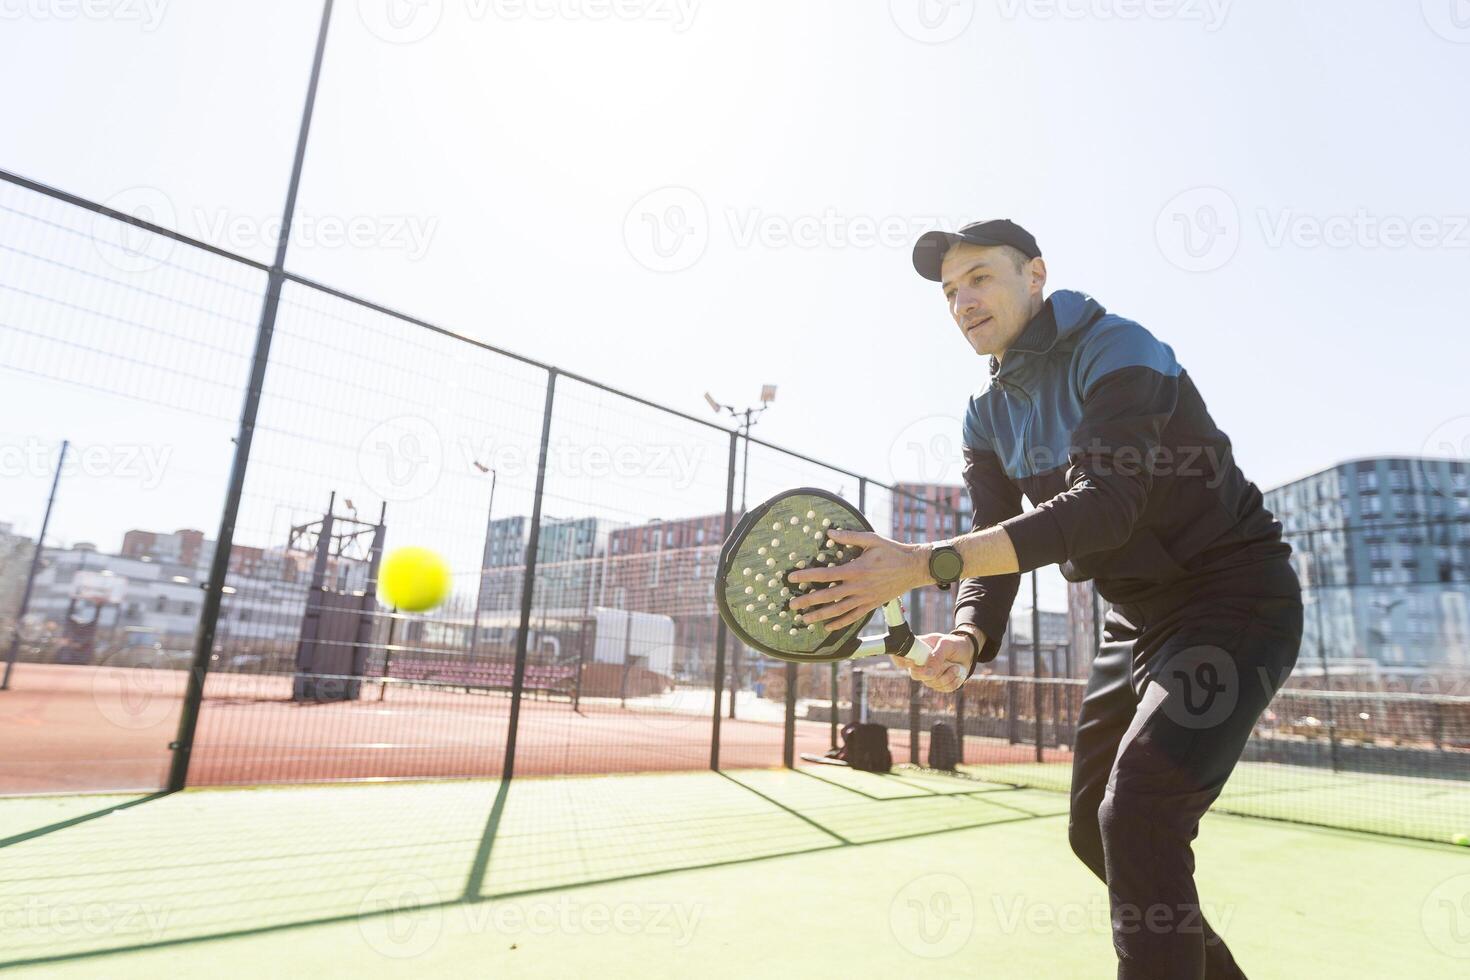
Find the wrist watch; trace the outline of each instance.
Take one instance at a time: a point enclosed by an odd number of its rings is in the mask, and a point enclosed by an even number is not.
[[[963,576],[963,559],[957,549],[950,545],[942,544],[931,547],[928,559],[928,572],[940,589],[946,590]]]

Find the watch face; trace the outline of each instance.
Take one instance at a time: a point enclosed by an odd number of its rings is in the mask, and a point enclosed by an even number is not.
[[[963,561],[958,552],[950,548],[945,548],[934,551],[930,563],[930,571],[939,582],[951,582],[956,580],[960,577],[963,567]]]

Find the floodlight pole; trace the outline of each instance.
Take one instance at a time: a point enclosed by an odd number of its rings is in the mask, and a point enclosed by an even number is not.
[[[725,412],[740,422],[738,431],[744,441],[743,462],[741,468],[741,492],[740,513],[743,517],[747,508],[747,491],[750,444],[750,430],[761,415],[768,409],[775,398],[776,385],[764,385],[761,394],[761,406],[737,410],[733,406],[719,402],[706,391],[704,398],[715,413]],[[728,718],[736,719],[736,696],[740,686],[740,646],[738,643],[731,652],[731,685]]]
[[[70,441],[63,440],[41,526],[17,613],[7,657],[3,678],[0,682],[0,691],[9,689],[11,674],[18,655],[22,626],[42,558],[44,543],[62,471]]]
[[[477,579],[477,590],[470,643],[470,662],[472,666],[477,663],[479,639],[478,633],[485,588],[485,577],[490,566],[493,537],[493,509],[496,487],[498,480],[498,471],[492,467],[486,469],[490,473],[491,481],[486,517],[486,531],[482,554],[480,573]]]

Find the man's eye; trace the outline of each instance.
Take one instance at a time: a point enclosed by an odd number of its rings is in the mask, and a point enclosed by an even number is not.
[[[978,274],[972,278],[971,283],[977,286],[987,277],[983,275]]]

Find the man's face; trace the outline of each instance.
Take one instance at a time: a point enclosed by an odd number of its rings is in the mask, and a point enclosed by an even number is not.
[[[942,286],[953,318],[968,342],[978,354],[1002,356],[1042,306],[1042,293],[1045,282],[1045,264],[1040,258],[1027,261],[1019,253],[1001,246],[983,246],[960,242],[949,248],[944,257],[941,268]]]

